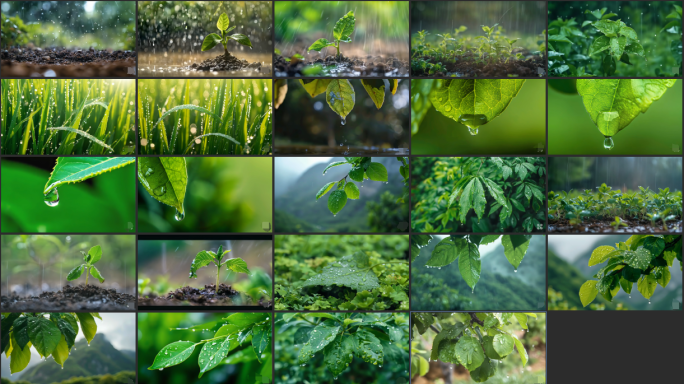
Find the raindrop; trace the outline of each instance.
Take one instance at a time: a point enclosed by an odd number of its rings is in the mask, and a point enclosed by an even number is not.
[[[48,206],[53,207],[57,206],[59,203],[59,196],[57,188],[54,188],[46,194],[44,196],[44,201]]]
[[[178,210],[176,210],[175,217],[176,220],[178,221],[182,221],[184,219],[185,215],[185,213]]]
[[[612,138],[613,137],[606,137],[603,144],[604,148],[610,150],[614,148],[614,142]]]

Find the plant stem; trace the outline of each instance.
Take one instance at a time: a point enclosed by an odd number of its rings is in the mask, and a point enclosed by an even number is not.
[[[340,55],[340,52],[339,47],[340,43],[338,40],[337,43],[335,46],[335,47],[337,51],[337,57],[341,56]]]
[[[87,267],[86,268],[86,280],[85,284],[87,287],[88,281],[89,269],[91,268]]]
[[[219,285],[220,266],[220,264],[217,264],[217,274],[216,279],[215,294],[218,295]]]

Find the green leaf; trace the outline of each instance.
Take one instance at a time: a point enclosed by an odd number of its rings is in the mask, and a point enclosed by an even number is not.
[[[486,205],[486,201],[482,184],[477,177],[473,179],[474,184],[472,188],[473,208],[478,218],[481,219],[484,214]]]
[[[367,174],[369,179],[373,181],[377,181],[386,182],[388,181],[388,174],[387,170],[383,164],[376,162],[371,162],[369,166],[366,170],[366,174]]]
[[[415,355],[414,354],[412,363],[415,363],[414,367],[412,367],[412,373],[415,378],[416,375],[420,376],[424,376],[429,370],[429,364],[427,360],[421,356],[419,355]]]
[[[369,291],[380,287],[379,281],[377,276],[372,270],[368,269],[368,256],[361,252],[355,254],[345,256],[325,266],[320,273],[314,275],[305,281],[301,286],[302,288],[312,286],[345,286],[353,289],[357,291]]]
[[[80,182],[124,166],[135,163],[135,158],[129,157],[115,157],[111,158],[105,157],[58,157],[56,164],[44,189],[43,193],[46,194],[59,186],[63,184]]]
[[[436,110],[448,117],[473,129],[489,122],[504,112],[513,98],[517,95],[525,80],[510,79],[498,80],[472,79],[474,80],[444,80],[441,87],[433,89],[430,99]]]
[[[248,268],[247,264],[243,259],[239,258],[232,258],[234,259],[230,259],[225,262],[226,268],[231,271],[238,273],[243,273],[248,274],[251,272]]]
[[[527,315],[524,313],[513,313],[521,327],[524,329],[528,329],[527,322]]]
[[[349,199],[358,199],[360,196],[360,191],[356,185],[352,182],[348,182],[345,186],[344,190],[346,194]]]
[[[314,328],[311,332],[308,342],[303,345],[299,352],[298,360],[300,364],[304,364],[310,360],[315,353],[321,350],[335,339],[341,328],[340,324],[333,320],[325,320]]]
[[[380,340],[372,333],[364,329],[360,329],[355,334],[358,347],[357,352],[364,361],[376,365],[382,365],[384,360],[384,352]]]
[[[649,237],[644,240],[643,244],[643,248],[647,249],[653,257],[656,257],[662,253],[665,247],[665,242],[663,238],[657,237]]]
[[[193,260],[190,271],[189,278],[198,278],[197,273],[196,275],[197,270],[208,265],[214,261],[214,256],[209,252],[204,250],[199,252]]]
[[[462,192],[459,204],[460,208],[460,222],[465,223],[468,212],[471,209],[473,201],[473,193],[475,177],[466,185]]]
[[[100,272],[95,266],[91,266],[90,269],[90,274],[94,277],[100,281],[100,283],[104,283],[105,279],[102,276]]]
[[[635,251],[625,251],[624,254],[625,259],[625,263],[631,267],[638,269],[643,270],[647,269],[649,265],[652,258],[651,253],[647,249],[643,248],[639,248]]]
[[[12,329],[12,336],[17,340],[12,342],[13,348],[17,348],[17,346],[23,350],[30,342],[30,339],[28,333],[28,317],[22,316],[15,320]],[[9,338],[9,335],[5,336]]]
[[[299,81],[307,92],[313,97],[326,92],[326,90],[329,85],[331,81],[330,79],[300,79]],[[328,40],[322,39],[318,40],[323,40],[327,41]]]
[[[615,248],[610,246],[599,246],[598,248],[594,249],[588,262],[588,266],[593,266],[602,263],[609,258],[611,253],[615,251]]]
[[[155,358],[153,364],[147,370],[152,370],[161,369],[179,364],[188,359],[192,354],[195,348],[195,343],[188,341],[178,341],[167,345],[163,348],[160,351]]]
[[[221,43],[221,38],[218,34],[212,33],[211,33],[204,38],[201,48],[201,51],[207,51],[211,49],[216,46],[216,45]]]
[[[510,335],[513,337],[515,344],[516,349],[517,349],[522,362],[523,366],[524,367],[529,359],[528,356],[527,352],[524,347],[522,343],[515,335]]]
[[[317,40],[308,48],[307,52],[311,51],[312,50],[320,52],[323,49],[330,46],[334,46],[334,44],[324,38],[321,38]],[[312,94],[312,96],[316,96],[314,95]],[[326,81],[329,82],[330,80]]]
[[[464,247],[467,247],[468,242],[464,239],[458,239],[454,240],[447,236],[446,238],[442,239],[433,250],[430,258],[426,264],[426,266],[440,268],[448,265],[456,261]]]
[[[362,166],[355,166],[350,170],[349,175],[350,179],[354,181],[361,182],[363,183],[365,170]]]
[[[332,192],[329,196],[328,201],[328,207],[331,212],[335,215],[343,209],[347,202],[347,196],[344,190],[337,190]]]
[[[492,243],[498,239],[502,235],[487,235],[480,241],[480,245],[486,245]]]
[[[332,79],[329,84],[326,91],[326,100],[331,109],[336,113],[344,120],[348,114],[352,111],[355,103],[355,92],[349,80],[345,79]]]
[[[454,349],[455,355],[461,365],[470,371],[477,369],[483,362],[485,357],[483,350],[477,338],[470,336],[462,336],[456,344]]]
[[[431,360],[439,360],[439,355],[440,343],[444,340],[457,340],[463,332],[466,326],[463,322],[458,322],[453,325],[447,324],[443,325],[442,330],[437,334],[433,340],[433,346],[431,354]]]
[[[326,184],[317,192],[316,196],[316,200],[323,196],[329,191],[331,190],[336,183],[334,182],[330,182]]]
[[[641,113],[645,113],[653,102],[661,98],[666,91],[675,84],[676,80],[644,79],[578,79],[576,83],[578,92],[582,97],[586,109],[602,134],[607,137],[613,136],[626,127]]]
[[[640,279],[637,284],[638,291],[641,293],[644,298],[649,299],[654,293],[657,286],[657,279],[651,274],[649,274]]]
[[[0,353],[6,352],[8,347],[10,343],[10,331],[15,321],[22,313],[10,313],[9,314],[3,313],[1,322],[0,339],[1,344]]]
[[[272,329],[270,320],[258,325],[253,327],[252,332],[252,345],[258,361],[261,362],[262,360],[262,356],[266,351],[270,352],[271,338],[271,329]]]
[[[487,335],[483,337],[483,343],[484,349],[486,356],[492,359],[499,360],[501,360],[503,357],[498,354],[498,353],[494,348],[494,337],[492,336]]]
[[[584,307],[591,303],[596,297],[598,293],[597,285],[598,281],[593,280],[589,280],[584,283],[581,287],[579,293],[580,299]]]
[[[92,314],[88,313],[76,313],[80,323],[81,330],[89,345],[95,335],[97,331],[97,325],[94,319]]]
[[[619,282],[620,287],[627,293],[630,294],[634,283],[627,280],[623,277],[620,277]]]
[[[46,129],[51,130],[57,130],[66,131],[78,134],[99,145],[107,149],[108,151],[112,152],[115,150],[102,141],[86,132],[81,130],[69,127],[52,127]]]
[[[500,357],[504,357],[511,353],[514,347],[514,339],[510,335],[506,334],[498,334],[494,336],[492,344],[494,349]],[[519,315],[517,312],[515,315]]]
[[[666,267],[661,267],[661,277],[657,279],[657,283],[661,285],[662,287],[666,287],[669,283],[671,279],[671,274],[668,268]]]
[[[264,321],[270,316],[266,313],[237,313],[224,318],[230,323],[241,327],[245,327],[257,323]]]
[[[470,372],[471,379],[475,382],[485,382],[491,377],[495,375],[499,364],[498,362],[490,360],[490,358],[486,357],[483,362],[477,369]]]
[[[353,360],[353,354],[356,350],[354,346],[355,344],[353,336],[349,334],[338,335],[334,341],[326,346],[324,352],[324,362],[326,366],[330,371],[336,377],[346,369]]]
[[[53,358],[56,363],[63,367],[64,363],[68,358],[70,349],[67,344],[64,335],[60,335],[60,340],[56,347],[52,353]]]
[[[377,110],[381,108],[384,102],[385,94],[385,82],[381,79],[363,79],[360,81],[370,97],[373,101],[377,108]]]
[[[46,357],[50,355],[60,342],[61,334],[60,330],[54,323],[47,319],[42,317],[28,318],[28,334],[30,341],[34,347],[42,357]]]
[[[333,35],[335,39],[340,41],[347,42],[351,42],[351,35],[353,32],[355,25],[355,19],[353,11],[349,11],[346,15],[339,19],[336,23],[333,30]]]
[[[138,161],[138,179],[147,192],[155,199],[162,203],[170,206],[176,208],[177,212],[184,214],[184,209],[183,204],[186,192],[187,180],[188,179],[185,158],[181,157],[140,157]]]
[[[10,338],[11,340],[12,349],[10,355],[10,373],[12,374],[23,371],[28,365],[31,357],[30,342],[25,345],[29,348],[17,348],[17,342],[13,334],[8,338],[8,342]]]
[[[93,247],[88,251],[88,255],[89,259],[86,261],[90,264],[94,264],[100,260],[102,256],[102,250],[100,245],[97,245]]]
[[[459,256],[459,268],[461,275],[465,281],[473,290],[480,278],[481,264],[479,251],[477,245],[470,243],[465,247],[463,247]]]
[[[217,27],[220,31],[224,31],[228,29],[230,22],[229,18],[226,13],[222,13],[219,18],[217,22]]]
[[[325,175],[330,168],[342,165],[349,164],[347,161],[337,161],[339,162],[334,162],[327,165],[322,174]]]
[[[496,183],[490,179],[486,178],[482,178],[488,190],[497,203],[502,205],[506,205],[506,202],[503,190]]]
[[[510,264],[517,270],[527,251],[531,239],[531,235],[503,235],[501,242],[504,248],[504,253]]]
[[[83,264],[76,267],[69,272],[67,276],[67,280],[70,281],[78,279],[82,274],[86,267],[86,266],[87,265]]]
[[[200,352],[198,360],[200,371],[199,378],[206,372],[218,366],[228,354],[231,348],[231,342],[235,342],[236,336],[227,337],[223,340],[218,340],[205,343]],[[194,349],[194,344],[192,348]]]
[[[77,335],[78,327],[74,328],[72,324],[68,321],[58,316],[57,316],[52,320],[57,326],[62,334],[64,335],[66,343],[69,349],[74,345],[75,339]],[[15,325],[15,334],[16,332],[16,323]]]
[[[245,46],[252,47],[252,45],[251,41],[248,36],[247,36],[243,34],[234,34],[230,36],[229,37],[229,38]]]

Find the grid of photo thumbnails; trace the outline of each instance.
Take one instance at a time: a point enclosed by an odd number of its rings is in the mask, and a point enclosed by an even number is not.
[[[547,383],[547,313],[572,311],[682,311],[682,2],[411,1],[1,1],[0,261],[2,384],[361,383],[378,384]]]

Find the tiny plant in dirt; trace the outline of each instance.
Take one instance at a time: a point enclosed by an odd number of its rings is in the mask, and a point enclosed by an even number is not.
[[[198,357],[199,371],[198,379],[202,377],[204,373],[224,364],[229,364],[225,359],[233,356],[241,362],[249,361],[250,356],[255,356],[258,362],[269,368],[259,370],[260,377],[270,383],[271,371],[271,353],[272,323],[269,313],[236,313],[221,319],[221,321],[198,325],[188,328],[175,328],[175,330],[184,330],[189,329],[203,331],[209,330],[214,332],[214,336],[197,342],[187,341],[175,341],[162,348],[156,356],[149,370],[160,370],[180,364],[192,356],[196,346],[202,346]]]
[[[245,46],[252,48],[252,45],[249,37],[243,34],[238,34],[228,35],[229,32],[236,28],[237,26],[229,27],[230,21],[226,13],[222,13],[217,22],[217,27],[220,33],[221,34],[212,33],[206,36],[201,47],[201,51],[208,51],[220,43],[224,48],[225,56],[230,56],[227,46],[229,41],[235,41]]]
[[[229,272],[242,273],[249,274],[250,272],[245,261],[240,258],[226,259],[224,262],[223,259],[231,250],[223,251],[223,246],[220,246],[215,254],[213,251],[202,251],[197,254],[191,265],[189,277],[192,278],[197,278],[196,271],[201,268],[207,266],[212,263],[217,266],[216,275],[216,292],[218,292],[221,267],[225,266]]]
[[[334,47],[336,50],[336,56],[340,57],[340,43],[343,42],[347,43],[352,42],[351,35],[354,31],[355,23],[354,11],[349,11],[348,13],[337,21],[333,29],[333,34],[334,40],[331,42],[324,38],[319,39],[312,44],[308,49],[308,51],[314,50],[319,52],[326,47]]]
[[[72,281],[78,279],[85,270],[86,276],[85,285],[88,286],[88,273],[100,281],[100,283],[104,283],[105,280],[102,276],[100,271],[93,265],[101,259],[102,255],[102,250],[100,245],[96,245],[90,249],[87,253],[82,251],[81,252],[83,256],[84,263],[76,267],[70,271],[67,277],[67,281]]]
[[[607,262],[592,276],[597,280],[588,280],[581,287],[579,291],[580,300],[585,307],[591,303],[599,293],[608,301],[612,301],[615,296],[621,289],[631,297],[634,282],[642,296],[650,301],[658,285],[664,288],[668,285],[671,279],[671,268],[676,257],[682,270],[682,239],[680,235],[655,236],[651,235],[633,235],[626,241],[617,243],[615,247],[609,246],[600,246],[594,249],[588,262],[588,266],[592,267]]]

